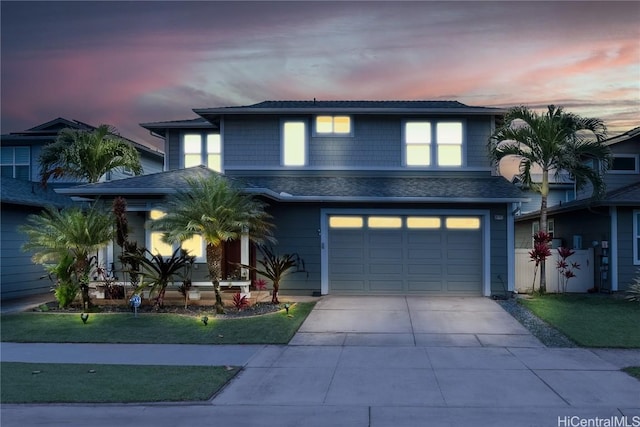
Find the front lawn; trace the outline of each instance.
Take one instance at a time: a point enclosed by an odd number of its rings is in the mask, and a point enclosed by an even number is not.
[[[239,372],[239,368],[196,366],[152,366],[61,364],[2,362],[1,366],[2,374],[0,378],[0,400],[1,404],[14,403],[82,403],[86,402],[95,403],[193,401],[208,400],[232,378]]]
[[[229,319],[216,319],[214,315],[209,316],[207,326],[203,323],[200,316],[187,316],[172,314],[140,314],[136,317],[131,313],[91,313],[85,325],[81,320],[80,314],[40,313],[33,312],[5,315],[1,316],[1,340],[9,342],[102,343],[186,344],[285,344],[289,342],[313,308],[314,303],[294,303],[289,310],[289,315],[283,310],[275,313],[252,317]]]
[[[547,295],[517,300],[539,317],[566,335],[578,345],[586,347],[640,348],[640,304],[627,301],[623,299],[608,295]]]

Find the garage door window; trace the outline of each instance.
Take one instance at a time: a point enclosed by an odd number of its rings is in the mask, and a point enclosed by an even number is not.
[[[407,217],[407,228],[412,229],[439,229],[441,226],[441,219],[437,217]]]
[[[475,217],[447,217],[446,220],[446,229],[480,229],[480,219]]]
[[[358,216],[332,216],[329,220],[329,224],[330,228],[362,228],[364,223],[363,218]]]
[[[377,217],[373,216],[368,218],[368,228],[379,228],[394,229],[398,229],[402,227],[402,218],[398,217]]]

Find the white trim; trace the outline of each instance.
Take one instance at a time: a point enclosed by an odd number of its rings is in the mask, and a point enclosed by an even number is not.
[[[305,168],[309,163],[309,121],[305,118],[297,118],[293,117],[291,118],[281,119],[280,126],[280,166],[285,169],[294,168]],[[285,125],[288,123],[302,123],[304,126],[304,157],[302,165],[287,165],[285,162]]]
[[[610,235],[611,233],[609,244],[609,272],[610,288],[612,292],[618,290],[618,215],[616,206],[610,206]]]
[[[483,268],[482,279],[482,288],[483,296],[491,296],[491,233],[490,226],[491,214],[490,210],[470,209],[370,209],[356,209],[350,208],[344,209],[334,208],[320,209],[321,273],[321,294],[325,295],[329,293],[329,277],[328,254],[329,250],[328,239],[328,217],[331,215],[347,215],[352,214],[363,215],[380,214],[403,215],[437,215],[441,216],[452,215],[467,215],[480,216],[482,225]]]
[[[620,174],[625,175],[632,174],[636,174],[640,173],[640,155],[636,154],[612,154],[612,165],[608,172],[612,174]],[[633,158],[635,166],[633,170],[619,170],[613,169],[613,160],[616,158]]]
[[[640,226],[638,218],[638,215],[640,215],[640,210],[632,210],[632,222],[633,234],[632,238],[633,258],[633,265],[640,265],[640,254],[638,248],[638,241],[640,238]]]

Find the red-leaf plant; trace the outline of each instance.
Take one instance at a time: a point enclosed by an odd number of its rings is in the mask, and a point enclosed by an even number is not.
[[[559,247],[557,251],[560,258],[557,262],[556,267],[559,273],[560,277],[560,292],[565,293],[567,289],[569,279],[576,276],[574,270],[580,269],[580,265],[576,262],[570,263],[566,260],[576,252],[568,248],[563,247]]]
[[[257,304],[260,300],[260,295],[262,291],[266,290],[267,286],[267,281],[261,278],[259,278],[254,281],[254,285],[257,291],[256,294],[256,302]]]
[[[242,293],[238,292],[234,294],[233,299],[233,304],[235,308],[239,311],[249,306],[249,302],[246,296],[247,295],[242,295],[240,294]]]
[[[546,258],[551,255],[551,251],[548,244],[552,240],[550,235],[543,231],[539,231],[533,235],[534,243],[534,247],[529,253],[530,261],[535,262],[535,267],[533,280],[532,287],[532,291],[535,291],[535,283],[536,277],[540,264],[545,262]]]

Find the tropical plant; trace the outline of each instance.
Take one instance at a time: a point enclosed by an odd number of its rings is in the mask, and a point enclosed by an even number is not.
[[[216,298],[216,312],[221,313],[225,312],[220,289],[220,282],[222,274],[223,242],[238,240],[246,229],[250,240],[260,242],[272,239],[271,234],[272,225],[269,221],[270,217],[265,211],[265,204],[242,192],[221,175],[213,174],[208,177],[188,179],[188,189],[177,193],[168,200],[164,210],[166,214],[161,218],[150,222],[150,228],[165,232],[164,239],[171,243],[178,243],[200,234],[206,243],[206,260],[209,276],[214,286]]]
[[[519,176],[524,185],[541,195],[540,218],[540,230],[547,233],[547,199],[549,192],[549,173],[557,175],[566,171],[574,179],[577,189],[581,189],[589,182],[593,188],[592,198],[603,194],[605,186],[602,177],[610,165],[611,159],[609,148],[603,143],[606,137],[606,127],[602,120],[595,118],[586,118],[566,112],[560,107],[549,105],[546,114],[539,114],[523,106],[513,108],[504,116],[504,124],[496,129],[490,137],[488,143],[489,158],[498,162],[505,157],[514,157],[519,160]],[[540,263],[540,293],[546,292],[545,261]],[[542,180],[539,184],[532,179],[532,170],[541,169]]]
[[[113,170],[126,169],[137,175],[142,174],[142,168],[137,150],[127,141],[119,136],[115,128],[103,124],[91,131],[68,128],[61,130],[55,142],[44,146],[40,155],[39,161],[41,166],[41,181],[44,186],[52,178],[67,176],[77,179],[85,180],[90,183],[98,182],[102,176]]]
[[[146,248],[142,255],[132,254],[128,256],[137,257],[143,275],[143,279],[134,292],[139,293],[147,287],[151,295],[155,294],[155,307],[159,308],[164,306],[164,299],[167,287],[174,279],[184,273],[184,270],[193,262],[193,258],[180,248],[177,248],[170,257],[165,257],[159,254],[152,253]]]
[[[256,299],[255,303],[257,304],[260,300],[260,296],[262,292],[262,291],[266,290],[267,283],[263,278],[259,278],[254,281],[254,285],[257,292],[256,293]]]
[[[576,262],[570,262],[566,260],[576,252],[568,248],[560,247],[556,249],[559,256],[559,260],[557,262],[556,267],[560,276],[560,292],[565,293],[567,290],[568,283],[571,278],[576,277],[575,270],[580,270],[580,265]]]
[[[106,247],[113,237],[113,221],[110,215],[101,211],[96,204],[86,210],[74,206],[60,211],[54,208],[48,208],[38,214],[27,216],[26,223],[18,229],[27,235],[28,241],[21,247],[25,251],[33,251],[32,261],[39,264],[59,263],[66,256],[71,256],[73,260],[72,269],[73,273],[72,279],[78,286],[82,292],[83,306],[90,306],[89,287],[89,278],[90,272],[95,262],[95,256],[91,255],[97,252],[101,248]]]
[[[233,299],[233,304],[235,308],[239,311],[249,306],[249,302],[246,296],[247,295],[243,295],[239,292],[238,292],[234,294]]]
[[[535,263],[533,280],[532,285],[532,292],[535,292],[535,281],[538,270],[540,267],[540,265],[544,265],[546,258],[551,255],[551,252],[548,245],[551,240],[551,238],[549,234],[543,231],[540,231],[533,235],[534,243],[534,247],[529,253],[530,261]]]
[[[630,301],[640,302],[640,269],[637,274],[634,278],[632,283],[627,290],[625,298]]]
[[[260,245],[259,249],[263,258],[256,261],[262,266],[262,268],[245,265],[241,266],[247,268],[254,270],[259,274],[272,281],[273,286],[272,299],[272,304],[279,304],[278,294],[280,284],[285,276],[293,272],[300,272],[304,271],[304,262],[296,253],[290,254],[279,255],[274,252],[273,248]]]
[[[54,264],[45,264],[44,266],[55,285],[54,288],[54,295],[60,308],[67,308],[75,299],[79,290],[78,284],[73,281],[73,264],[74,260],[70,253],[64,253],[60,258],[58,262]]]

